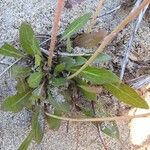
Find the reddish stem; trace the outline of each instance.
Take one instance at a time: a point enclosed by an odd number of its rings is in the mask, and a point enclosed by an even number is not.
[[[57,39],[57,34],[59,26],[59,23],[61,15],[64,5],[64,0],[57,0],[57,7],[55,12],[55,16],[53,26],[51,37],[51,41],[49,51],[48,63],[48,67],[51,67],[52,63],[53,54],[55,47],[55,46]]]

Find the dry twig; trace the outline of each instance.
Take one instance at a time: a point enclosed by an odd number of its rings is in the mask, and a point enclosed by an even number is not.
[[[19,59],[14,62],[8,67],[0,74],[0,77],[6,73],[10,68],[21,60],[21,58]]]
[[[71,53],[61,52],[60,52],[53,53],[53,56],[55,56],[59,55],[63,57],[69,57],[82,56],[90,56],[93,54],[91,53],[86,53],[88,54],[84,53],[77,53],[79,54]],[[45,54],[48,55],[48,51],[42,48],[41,47],[41,51]]]
[[[121,5],[117,6],[116,8],[114,8],[111,10],[99,16],[100,17],[102,17],[110,14],[116,11],[121,8]]]
[[[103,6],[104,0],[100,0],[95,12],[93,15],[92,20],[91,20],[89,28],[87,29],[87,33],[90,33],[96,21],[96,19],[100,12]]]
[[[144,9],[140,14],[137,20],[132,25],[134,29],[131,34],[131,36],[127,46],[125,50],[125,54],[122,64],[120,78],[122,81],[124,74],[125,70],[128,60],[129,55],[132,45],[132,43],[139,27],[145,13],[148,7],[148,5],[146,5]],[[140,4],[142,0],[137,0],[137,1],[132,11],[134,11]]]
[[[63,9],[64,5],[64,0],[57,0],[57,6],[55,15],[53,27],[51,37],[51,41],[49,50],[48,65],[50,68],[52,64],[52,62],[53,52],[54,52],[56,41],[57,34],[59,26],[60,16],[61,18],[61,13]]]
[[[132,119],[139,118],[150,117],[150,113],[148,113],[136,115],[130,116],[132,115],[120,116],[110,117],[96,118],[74,118],[62,117],[58,116],[48,113],[45,114],[53,118],[66,121],[75,122],[96,122],[111,121],[124,121],[128,120],[127,121]]]

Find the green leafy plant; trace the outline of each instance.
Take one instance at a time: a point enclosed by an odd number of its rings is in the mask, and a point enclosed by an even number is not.
[[[100,68],[93,66],[88,66],[73,78],[69,79],[68,77],[71,73],[75,73],[79,68],[87,62],[87,56],[73,56],[55,55],[54,58],[53,64],[50,69],[47,62],[48,58],[47,53],[41,50],[38,39],[36,37],[32,28],[29,23],[24,22],[21,24],[19,37],[20,41],[20,46],[18,49],[7,43],[3,45],[0,49],[0,54],[7,56],[21,59],[23,58],[24,65],[16,65],[12,66],[11,70],[13,77],[17,80],[16,89],[16,94],[5,99],[1,107],[4,111],[10,111],[16,113],[20,111],[24,108],[28,109],[32,113],[31,127],[31,131],[27,137],[23,142],[19,148],[19,150],[26,150],[31,142],[33,140],[39,143],[41,142],[43,137],[44,131],[40,122],[40,118],[42,117],[46,120],[48,125],[50,129],[57,130],[62,121],[47,114],[52,114],[59,117],[66,116],[71,112],[74,107],[88,117],[101,117],[112,116],[106,110],[104,106],[102,101],[96,99],[103,89],[104,90],[108,91],[121,101],[132,106],[139,108],[143,108],[148,109],[148,104],[133,89],[119,80],[119,79],[115,74],[108,70],[104,68]],[[62,36],[60,40],[70,40],[71,36],[77,33],[87,22],[91,18],[91,13],[88,13],[78,18],[70,24]],[[113,138],[119,139],[119,131],[117,125],[115,121],[112,121],[104,123],[94,123],[95,127],[100,126],[102,132]],[[96,59],[96,63],[101,63],[110,60],[110,56],[104,54],[100,54],[98,58]],[[77,103],[81,99],[75,95],[80,95],[84,97],[85,105]],[[95,112],[87,106],[94,102],[97,113],[93,113]],[[29,65],[26,64],[26,61],[30,61]]]

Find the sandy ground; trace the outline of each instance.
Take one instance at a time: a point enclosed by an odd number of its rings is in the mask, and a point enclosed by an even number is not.
[[[18,29],[22,21],[27,21],[31,23],[37,34],[39,33],[46,34],[50,34],[51,30],[54,13],[54,10],[57,3],[53,0],[0,0],[0,47],[5,42],[11,42],[16,44],[16,41],[18,41]],[[60,129],[55,132],[51,131],[46,128],[45,134],[42,143],[38,145],[33,142],[30,148],[32,150],[96,150],[103,150],[102,144],[99,140],[98,136],[97,131],[94,126],[89,123],[75,124],[71,123],[67,134],[66,129],[66,123],[63,123]],[[30,113],[24,110],[20,113],[15,114],[7,112],[2,112],[0,109],[0,149],[3,150],[17,150],[17,149],[30,130]],[[142,23],[141,27],[139,31],[133,44],[133,51],[135,50],[139,53],[141,61],[143,59],[148,60],[150,57],[150,34],[150,27],[146,18]],[[75,6],[71,9],[64,9],[62,16],[59,33],[63,32],[69,22],[82,14],[86,12],[93,11],[97,3],[97,0],[87,0],[87,1]],[[125,10],[119,10],[112,14],[99,19],[97,19],[97,23],[94,30],[98,30],[100,28],[104,28],[110,31],[129,13],[130,9]],[[124,150],[139,149],[136,147],[129,143],[128,136],[129,132],[128,127],[126,123],[120,123],[120,131],[122,139],[125,142],[123,147],[116,141],[104,136],[109,150]],[[114,42],[117,43],[117,47],[113,44],[109,47],[108,53],[113,56],[116,55],[120,57],[113,60],[119,64],[122,57],[123,51],[125,47],[124,45],[127,41],[131,29],[130,27],[121,32]],[[15,92],[15,82],[8,73],[1,78],[0,83],[0,104],[2,103],[4,98],[9,95]],[[103,8],[102,14],[114,8],[120,4],[121,0],[112,1],[114,0],[106,0],[104,10]],[[14,59],[6,58],[1,56],[0,61],[10,64]],[[8,66],[0,64],[0,73]],[[79,125],[79,129],[78,142],[77,141],[77,129]]]

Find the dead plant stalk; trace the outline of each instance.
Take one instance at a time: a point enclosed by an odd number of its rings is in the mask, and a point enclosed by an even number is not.
[[[96,118],[74,118],[62,117],[54,115],[47,113],[45,114],[53,118],[66,121],[75,122],[96,122],[111,121],[126,121],[137,118],[143,118],[150,117],[150,113],[148,113],[136,115],[130,116],[132,115],[120,116],[110,117]]]
[[[89,28],[87,29],[87,33],[90,33],[91,32],[94,25],[95,25],[96,19],[98,17],[103,6],[104,0],[99,0],[99,3],[94,14],[93,15],[92,20],[91,20]]]
[[[116,28],[107,36],[105,38],[98,49],[95,52],[90,58],[80,69],[70,76],[69,75],[68,79],[71,79],[78,75],[80,73],[95,60],[95,59],[104,49],[113,39],[120,31],[124,29],[126,25],[136,18],[144,8],[144,7],[150,3],[150,1],[148,0],[143,0],[143,2],[139,5],[140,6],[133,11],[131,12],[130,13]]]
[[[57,6],[55,14],[54,22],[51,36],[51,41],[49,51],[48,63],[48,67],[51,67],[52,63],[53,53],[54,51],[57,38],[57,34],[59,26],[59,23],[61,15],[64,5],[64,0],[57,0]]]

